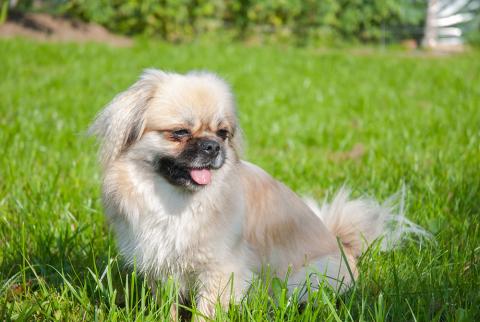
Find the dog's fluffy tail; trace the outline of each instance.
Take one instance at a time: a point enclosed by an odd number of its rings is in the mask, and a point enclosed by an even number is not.
[[[347,189],[343,188],[338,192],[330,204],[325,202],[320,207],[312,198],[306,198],[305,201],[310,208],[319,216],[330,231],[340,239],[346,252],[358,258],[371,243],[378,239],[382,250],[387,250],[397,247],[404,239],[413,237],[428,238],[432,236],[422,228],[408,220],[404,214],[404,210],[405,188],[403,186],[401,196],[396,195],[390,198],[382,205],[373,199],[365,198],[349,200],[350,193]]]

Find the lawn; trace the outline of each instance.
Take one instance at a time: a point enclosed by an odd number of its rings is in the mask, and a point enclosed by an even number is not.
[[[182,72],[194,69],[209,69],[228,79],[235,91],[246,141],[245,158],[259,165],[301,194],[309,194],[320,200],[330,196],[344,184],[351,188],[355,196],[368,195],[384,200],[405,187],[405,214],[433,234],[434,242],[407,241],[400,249],[387,253],[371,250],[362,258],[360,279],[353,289],[339,296],[324,288],[312,294],[308,304],[300,307],[286,299],[279,284],[271,297],[260,286],[242,304],[218,315],[217,320],[267,320],[426,321],[472,321],[480,318],[480,52],[476,51],[454,56],[438,56],[385,49],[318,50],[273,46],[249,46],[238,44],[208,44],[170,45],[139,40],[133,48],[111,48],[103,45],[49,44],[17,40],[0,40],[0,184],[0,320],[160,320],[166,316],[166,305],[156,304],[141,278],[124,267],[102,213],[95,142],[84,133],[97,112],[117,93],[133,82],[144,68],[153,67]],[[157,296],[167,301],[176,300],[172,290],[166,286]]]

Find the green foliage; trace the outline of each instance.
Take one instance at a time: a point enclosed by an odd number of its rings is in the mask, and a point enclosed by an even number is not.
[[[382,27],[385,28],[389,24],[395,23],[400,17],[401,7],[399,1],[393,0],[379,0],[369,1],[370,5],[366,5],[365,1],[357,0],[340,0],[341,13],[338,17],[337,25],[339,26],[339,30],[344,36],[351,37],[357,37],[364,40],[379,39],[385,37]]]
[[[2,0],[4,1],[0,1],[0,24],[4,23],[6,21],[8,14],[8,8],[9,10],[8,1],[6,0]]]
[[[470,25],[470,26],[471,27],[466,30],[466,34],[465,36],[467,41],[471,44],[478,47],[480,46],[480,15],[478,15]]]
[[[51,0],[46,2],[59,12],[89,21],[97,22],[118,33],[156,35],[168,40],[188,40],[196,35],[227,30],[238,37],[254,37],[261,36],[272,37],[304,43],[313,40],[327,40],[341,37],[342,39],[368,41],[389,41],[407,37],[414,38],[423,23],[426,10],[426,1],[408,0],[260,0],[140,0]]]

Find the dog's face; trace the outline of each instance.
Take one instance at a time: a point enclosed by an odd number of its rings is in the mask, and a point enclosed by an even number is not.
[[[158,71],[147,71],[142,78],[129,89],[115,98],[98,117],[92,129],[103,137],[102,153],[105,166],[119,158],[125,157],[141,161],[173,185],[196,191],[211,184],[218,172],[227,172],[233,162],[238,161],[240,140],[232,94],[227,84],[212,74],[198,73],[184,75],[163,73]]]

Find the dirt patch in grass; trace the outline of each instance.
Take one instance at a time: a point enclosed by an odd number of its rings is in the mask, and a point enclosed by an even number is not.
[[[98,24],[86,23],[80,21],[57,17],[41,13],[29,13],[25,14],[17,13],[11,13],[8,20],[4,24],[0,25],[0,38],[24,37],[42,41],[65,42],[92,42],[105,43],[114,46],[124,47],[132,45],[132,40],[126,37],[115,35],[111,33],[106,29]]]
[[[358,143],[354,145],[354,146],[351,150],[347,151],[342,151],[332,152],[329,156],[330,160],[334,161],[335,162],[340,162],[348,160],[356,160],[360,159],[365,155],[366,151],[365,147],[362,143]]]

